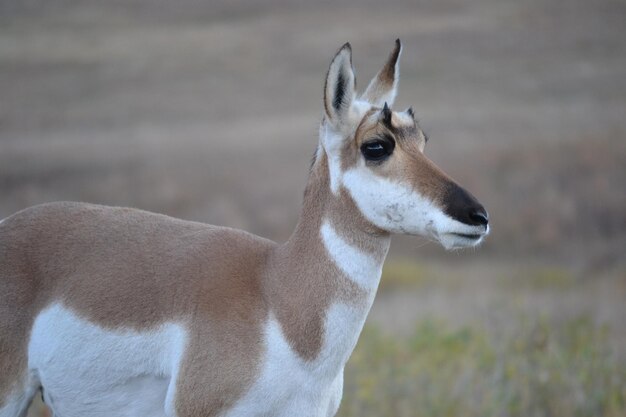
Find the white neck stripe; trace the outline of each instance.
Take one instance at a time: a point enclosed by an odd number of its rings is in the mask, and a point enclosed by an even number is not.
[[[320,229],[322,240],[331,258],[337,266],[346,276],[360,287],[366,290],[375,290],[378,285],[382,271],[383,262],[377,260],[371,255],[367,254],[351,245],[338,235],[326,219]]]

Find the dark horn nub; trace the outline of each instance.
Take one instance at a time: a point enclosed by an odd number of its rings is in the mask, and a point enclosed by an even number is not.
[[[389,127],[391,127],[392,112],[388,106],[387,102],[385,102],[382,111],[382,120],[385,125]]]
[[[452,182],[448,187],[446,194],[444,198],[445,204],[445,213],[456,220],[469,225],[476,226],[487,226],[489,220],[487,211],[485,209],[476,198],[463,188]]]

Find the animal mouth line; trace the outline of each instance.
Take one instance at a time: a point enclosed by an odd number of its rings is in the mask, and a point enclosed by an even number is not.
[[[477,240],[483,237],[483,235],[481,234],[472,234],[454,233],[450,233],[455,236],[460,237],[467,239],[473,240]]]

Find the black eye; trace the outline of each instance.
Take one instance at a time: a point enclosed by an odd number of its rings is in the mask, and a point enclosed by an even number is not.
[[[366,159],[372,161],[380,161],[388,157],[393,151],[395,145],[393,141],[385,140],[375,140],[365,143],[361,147],[361,151]]]

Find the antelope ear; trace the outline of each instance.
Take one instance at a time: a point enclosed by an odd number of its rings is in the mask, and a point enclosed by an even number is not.
[[[371,81],[361,98],[365,100],[375,107],[380,107],[385,103],[392,107],[396,96],[399,77],[399,59],[402,50],[402,46],[400,40],[396,38],[395,46],[385,65],[381,70]]]
[[[352,52],[350,43],[347,43],[342,46],[333,59],[331,63],[327,74],[324,91],[324,102],[325,112],[328,119],[332,124],[338,127],[348,119],[349,112],[355,97],[355,78],[352,66]]]

